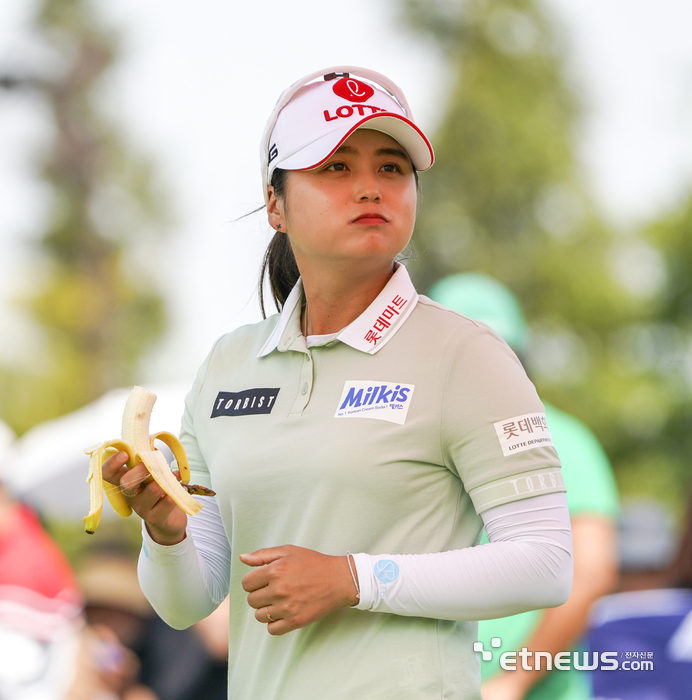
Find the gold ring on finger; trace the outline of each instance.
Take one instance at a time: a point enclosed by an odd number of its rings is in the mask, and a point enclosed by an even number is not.
[[[267,612],[266,615],[268,621],[270,622],[274,622],[277,621],[273,619],[269,612]]]

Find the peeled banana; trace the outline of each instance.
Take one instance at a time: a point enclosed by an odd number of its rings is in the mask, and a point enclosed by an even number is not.
[[[201,487],[189,485],[190,471],[186,454],[178,438],[168,432],[160,432],[150,435],[149,428],[151,413],[157,396],[141,387],[135,386],[127,400],[123,415],[121,439],[107,441],[84,450],[90,456],[87,481],[89,488],[90,512],[84,519],[86,533],[92,534],[97,530],[102,513],[104,484],[102,476],[102,464],[110,456],[120,451],[126,451],[129,457],[125,466],[129,469],[142,462],[152,477],[186,514],[195,515],[203,506],[189,494],[215,495],[213,491]],[[122,518],[132,514],[132,508],[119,487],[107,483],[106,494],[112,507]],[[154,447],[156,439],[164,442],[171,450],[178,464],[181,481],[177,481],[163,454]]]

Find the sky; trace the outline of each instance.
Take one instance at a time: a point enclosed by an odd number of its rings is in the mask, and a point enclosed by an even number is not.
[[[308,1],[265,0],[260,3],[208,0],[191,3],[180,0],[94,0],[101,14],[122,36],[121,58],[102,87],[101,104],[107,115],[120,126],[130,144],[156,162],[161,187],[171,196],[173,219],[164,241],[149,255],[149,269],[163,287],[171,315],[171,330],[160,347],[146,360],[144,380],[155,382],[190,380],[216,337],[240,325],[259,320],[255,280],[270,231],[260,214],[235,220],[262,204],[257,146],[266,120],[280,91],[303,75],[321,67],[342,64],[367,66],[384,73],[404,88],[417,120],[424,130],[432,133],[443,110],[449,76],[435,47],[418,39],[397,22],[395,0]],[[672,206],[692,187],[692,44],[688,36],[692,21],[692,2],[678,0],[542,0],[564,27],[570,74],[586,108],[576,143],[584,174],[606,216],[625,233]],[[0,356],[21,362],[32,356],[22,348],[41,341],[13,309],[10,298],[30,286],[36,263],[27,252],[49,210],[50,198],[32,169],[32,160],[51,137],[47,119],[38,100],[0,93]],[[0,69],[35,53],[27,30],[36,0],[4,0],[0,5]]]

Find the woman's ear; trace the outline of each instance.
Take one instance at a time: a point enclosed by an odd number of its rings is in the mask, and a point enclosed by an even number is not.
[[[286,232],[283,202],[275,196],[274,187],[270,185],[268,188],[268,193],[267,214],[270,225],[273,229]]]

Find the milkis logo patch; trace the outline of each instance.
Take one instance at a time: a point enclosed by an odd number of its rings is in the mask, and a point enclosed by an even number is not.
[[[387,421],[404,425],[415,386],[411,385],[391,382],[373,381],[346,381],[334,418],[369,418]]]
[[[267,414],[271,413],[280,388],[255,388],[238,392],[219,392],[215,400],[211,418],[223,416],[233,416]]]

